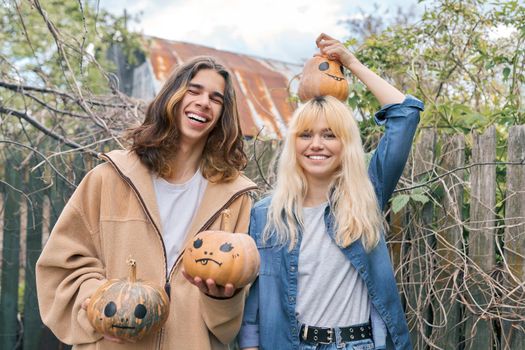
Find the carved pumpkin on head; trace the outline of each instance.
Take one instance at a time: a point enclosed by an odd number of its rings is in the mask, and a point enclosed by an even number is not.
[[[248,234],[226,232],[228,223],[228,211],[222,212],[222,220],[221,231],[204,231],[197,234],[187,245],[183,257],[184,268],[187,274],[192,277],[199,277],[205,280],[209,278],[213,279],[217,285],[223,286],[229,283],[233,284],[235,288],[240,288],[252,282],[256,277],[259,270],[260,260],[259,254],[257,248],[253,239]]]
[[[169,299],[165,291],[161,288],[147,282],[136,280],[136,261],[129,258],[130,274],[128,279],[114,279],[110,280],[100,287],[92,296],[87,309],[87,315],[90,322],[99,333],[130,341],[138,341],[148,334],[161,328],[168,318],[169,310]]]
[[[305,63],[299,85],[298,94],[301,101],[304,102],[318,96],[330,95],[335,97],[344,102],[348,98],[349,92],[348,82],[345,78],[344,73],[343,66],[336,61],[330,60],[323,56],[315,56]]]

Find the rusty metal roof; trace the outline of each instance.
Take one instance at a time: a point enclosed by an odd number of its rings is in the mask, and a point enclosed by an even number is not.
[[[242,131],[245,136],[256,136],[262,128],[261,135],[271,138],[282,138],[285,128],[297,105],[289,99],[288,87],[291,80],[294,84],[298,80],[293,77],[300,73],[303,65],[287,63],[279,61],[219,50],[204,46],[184,42],[174,41],[152,37],[148,37],[148,46],[149,58],[154,76],[157,81],[156,86],[160,86],[169,75],[175,65],[186,61],[195,56],[208,55],[218,58],[234,75],[234,84],[236,91]]]

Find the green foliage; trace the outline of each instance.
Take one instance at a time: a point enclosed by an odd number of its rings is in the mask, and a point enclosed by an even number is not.
[[[416,96],[425,102],[420,127],[436,127],[440,133],[456,134],[461,133],[467,134],[466,155],[469,160],[472,139],[469,135],[473,129],[481,134],[487,126],[495,125],[497,136],[497,161],[506,161],[506,147],[509,126],[525,124],[525,4],[516,0],[428,0],[423,2],[426,6],[425,12],[420,15],[402,13],[387,27],[383,21],[371,16],[365,17],[365,23],[348,22],[352,36],[346,43],[362,62],[405,92]],[[365,118],[360,124],[366,150],[373,149],[377,144],[381,130],[370,117],[379,107],[376,100],[354,77],[350,84],[351,90],[348,104]],[[500,219],[504,216],[506,192],[505,165],[496,167],[497,185],[496,197],[497,203],[495,210]],[[425,202],[423,196],[403,193],[392,198],[392,208],[395,213],[411,202]],[[467,192],[463,209],[464,217],[468,217],[469,199]],[[439,186],[433,186],[432,196],[438,196]],[[376,17],[385,16],[377,12]]]
[[[405,194],[400,194],[402,195],[398,195],[392,198],[392,209],[394,213],[398,213],[401,209],[405,207],[408,202],[409,202],[410,196]]]
[[[495,123],[499,130],[505,130],[511,125],[525,124],[525,107],[523,103],[525,76],[525,6],[517,0],[491,2],[484,0],[437,0],[426,1],[427,9],[419,18],[414,15],[405,15],[412,21],[399,21],[385,29],[380,27],[375,31],[369,29],[367,34],[357,40],[354,36],[347,43],[363,63],[408,93],[414,94],[425,101],[426,109],[422,116],[422,126],[434,126],[445,132],[470,132],[473,128],[482,129]],[[377,110],[375,99],[353,80],[349,104],[366,116]],[[371,19],[370,24],[378,22]],[[364,129],[371,128],[367,124]]]
[[[401,210],[410,202],[414,204],[419,203],[423,205],[427,203],[430,199],[425,193],[424,187],[417,187],[412,190],[407,194],[399,194],[391,198],[391,206],[393,213],[397,213]]]
[[[22,1],[8,1],[0,4],[0,17],[2,22],[0,28],[0,54],[1,80],[28,84],[26,85],[53,87],[70,91],[74,91],[78,88],[98,94],[109,92],[107,75],[105,71],[113,68],[106,56],[109,47],[117,43],[121,44],[129,59],[133,59],[135,51],[140,50],[139,35],[130,33],[126,28],[127,17],[117,17],[97,8],[93,2],[84,2],[72,0],[45,0],[36,2]]]

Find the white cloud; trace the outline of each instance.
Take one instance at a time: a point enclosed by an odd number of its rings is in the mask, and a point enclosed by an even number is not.
[[[316,50],[314,41],[319,33],[324,32],[343,40],[349,33],[340,22],[354,14],[364,4],[345,0],[260,0],[256,1],[236,0],[183,0],[169,1],[165,0],[147,1],[101,0],[100,5],[117,14],[122,14],[124,7],[132,14],[142,11],[142,21],[133,28],[148,35],[200,44],[220,49],[297,63],[313,54]]]

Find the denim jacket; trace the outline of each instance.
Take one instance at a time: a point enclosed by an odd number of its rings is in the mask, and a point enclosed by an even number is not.
[[[301,240],[301,233],[295,246],[290,252],[287,246],[278,245],[271,240],[263,242],[262,235],[267,219],[267,211],[272,197],[267,197],[258,202],[252,209],[249,232],[256,242],[261,258],[261,265],[259,275],[251,288],[246,304],[240,333],[238,338],[241,348],[258,346],[260,350],[297,349],[300,341],[299,327],[295,312],[298,288],[298,265]],[[372,251],[366,253],[360,239],[342,250],[366,284],[371,302],[371,318],[374,342],[377,349],[412,349],[404,311],[400,301],[395,278],[384,236]],[[402,103],[385,105],[375,116],[376,123],[385,125],[386,130],[371,160],[369,167],[369,176],[373,185],[381,209],[385,208],[401,175],[410,151],[423,103],[412,96],[407,96]],[[334,218],[328,205],[323,215],[327,233],[334,239]]]

